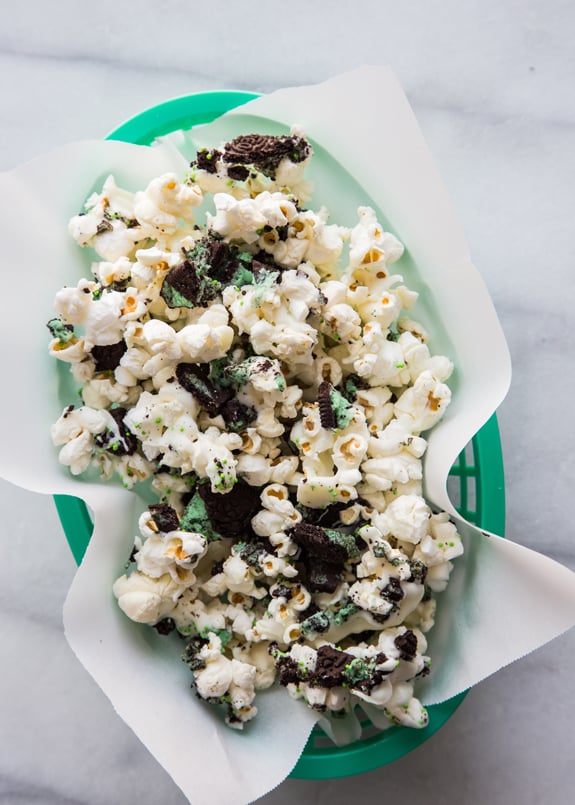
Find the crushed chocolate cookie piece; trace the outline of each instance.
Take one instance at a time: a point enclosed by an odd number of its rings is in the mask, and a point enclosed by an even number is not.
[[[400,580],[396,577],[391,576],[385,588],[381,590],[380,596],[393,603],[397,603],[402,600],[404,596],[404,592],[401,586]]]
[[[330,628],[331,622],[330,616],[328,612],[320,610],[301,621],[301,629],[304,636],[308,638],[312,638],[319,634],[326,632]]]
[[[108,428],[103,432],[94,436],[94,443],[113,455],[132,455],[136,452],[138,445],[138,441],[135,435],[128,430],[123,420],[127,412],[126,408],[120,407],[109,409],[110,414],[113,418],[117,426],[117,433]]]
[[[123,339],[115,344],[101,346],[97,345],[92,347],[91,354],[95,362],[95,372],[112,371],[118,367],[121,359],[127,349],[127,344]]]
[[[105,217],[98,225],[96,230],[96,234],[99,235],[104,233],[108,231],[112,231],[113,227],[110,221]]]
[[[239,286],[253,284],[254,279],[251,268],[252,254],[244,252],[213,235],[208,235],[195,243],[193,247],[185,252],[185,259],[168,272],[162,285],[161,294],[167,305],[172,308],[197,306],[204,307],[220,293],[223,287],[230,285]]]
[[[279,583],[271,593],[271,597],[282,597],[289,601],[293,596],[293,592],[291,588],[285,584]]]
[[[128,278],[123,280],[115,280],[108,286],[110,290],[121,292],[127,291],[128,283]]]
[[[252,260],[251,268],[256,284],[262,284],[266,282],[278,284],[281,280],[281,268],[274,263],[264,262],[257,256]]]
[[[224,494],[213,493],[209,484],[202,484],[198,486],[198,491],[204,503],[207,514],[214,528],[225,537],[235,537],[244,536],[250,532],[252,518],[260,508],[260,490],[239,480],[230,491]]]
[[[319,606],[312,601],[311,601],[307,608],[303,610],[298,613],[298,621],[301,622],[305,620],[310,617],[316,613],[321,611]]]
[[[354,633],[354,644],[358,644],[364,642],[368,644],[376,633],[372,630],[368,630],[364,630],[360,632]]]
[[[199,244],[194,248],[195,256],[190,252],[187,257],[168,272],[163,281],[160,294],[170,308],[185,307],[183,308],[205,307],[209,302],[217,297],[220,287],[218,282],[210,279],[205,259],[206,255],[199,253]],[[203,263],[199,258],[203,257]]]
[[[224,286],[232,284],[251,284],[252,275],[250,271],[251,257],[248,253],[238,251],[238,249],[221,240],[213,239],[204,241],[207,249],[207,258],[209,265],[209,276]]]
[[[244,562],[258,571],[262,571],[261,562],[267,551],[266,546],[261,543],[256,541],[257,542],[249,542],[238,544],[235,549]]]
[[[227,174],[229,178],[235,181],[244,181],[248,178],[249,174],[249,170],[245,166],[241,165],[232,165],[227,168]]]
[[[334,593],[341,581],[341,566],[338,564],[334,564],[316,558],[307,566],[307,587],[310,592],[323,592]]]
[[[368,384],[355,374],[351,374],[346,377],[343,383],[342,391],[341,392],[347,401],[351,403],[355,402],[359,390],[367,388]]]
[[[349,559],[357,557],[359,553],[354,536],[341,531],[329,529],[302,521],[289,530],[288,535],[311,555],[333,564],[342,564]]]
[[[235,433],[240,433],[246,430],[249,425],[257,419],[257,413],[255,409],[242,403],[234,397],[226,402],[221,408],[220,412],[229,430]]]
[[[209,378],[209,366],[202,364],[181,363],[176,366],[176,376],[181,386],[192,394],[206,410],[210,416],[217,416],[221,407],[234,395],[231,390],[215,386]]]
[[[148,508],[153,520],[161,533],[168,533],[179,529],[180,522],[176,511],[170,505],[163,503],[157,504],[150,504]]]
[[[408,581],[413,582],[417,582],[421,584],[424,584],[428,573],[428,569],[424,562],[420,560],[410,560],[409,564],[411,575]]]
[[[316,665],[313,677],[313,684],[326,688],[330,688],[340,686],[345,679],[344,677],[346,666],[352,662],[354,656],[346,652],[338,650],[328,645],[323,645],[317,651]]]
[[[209,173],[213,174],[217,172],[217,162],[221,154],[216,148],[211,150],[204,148],[197,152],[196,159],[195,161],[191,163],[191,167],[197,166],[200,169],[204,170]]]
[[[401,660],[412,661],[417,652],[417,638],[413,631],[408,630],[403,634],[398,636],[394,639],[394,643],[400,651]]]
[[[209,643],[209,638],[198,635],[189,640],[184,649],[182,660],[189,666],[191,670],[198,670],[205,667],[205,663],[198,655],[203,647]]]
[[[183,501],[186,507],[182,515],[180,526],[181,531],[201,533],[208,542],[216,541],[222,538],[222,535],[213,527],[198,488],[191,496],[185,495]]]
[[[288,534],[296,543],[303,548],[310,554],[333,564],[343,564],[347,558],[347,551],[341,546],[331,542],[327,534],[326,530],[321,527],[302,521],[291,529]]]
[[[336,502],[323,508],[316,508],[306,507],[300,504],[298,506],[305,521],[313,524],[322,526],[326,528],[332,528],[341,525],[340,512],[349,507],[349,503],[345,502]]]
[[[219,574],[223,572],[224,562],[224,560],[221,560],[213,563],[210,573],[211,577]]]
[[[298,684],[302,679],[302,675],[301,670],[296,662],[292,659],[288,657],[280,657],[276,662],[279,673],[279,681],[281,685],[286,686],[289,684]]]
[[[159,634],[163,635],[167,635],[174,631],[176,627],[175,621],[171,617],[166,617],[152,626]]]
[[[70,324],[65,324],[59,317],[55,317],[47,322],[47,326],[51,334],[52,338],[57,338],[60,344],[68,343],[75,338],[74,327]]]
[[[252,165],[266,175],[273,179],[280,162],[286,157],[296,164],[305,160],[311,153],[311,147],[305,138],[294,136],[278,136],[258,134],[239,135],[224,146],[223,157],[224,161],[229,164]]]
[[[325,381],[320,384],[318,391],[318,399],[320,416],[320,420],[322,427],[328,430],[334,430],[336,427],[336,417],[331,402],[331,393],[332,387],[330,383]]]

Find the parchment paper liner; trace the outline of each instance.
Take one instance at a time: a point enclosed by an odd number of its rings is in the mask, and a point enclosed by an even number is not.
[[[259,717],[242,735],[224,726],[216,713],[189,694],[189,671],[178,659],[182,646],[128,621],[117,608],[110,587],[129,554],[143,502],[138,496],[113,486],[72,479],[57,462],[48,429],[70,399],[63,399],[63,375],[47,356],[45,322],[53,315],[52,302],[56,289],[89,272],[89,259],[67,236],[67,220],[110,172],[120,184],[134,190],[168,169],[183,174],[188,164],[170,142],[154,149],[97,141],[70,144],[0,176],[1,193],[7,205],[2,222],[6,308],[1,323],[3,364],[7,381],[0,403],[5,430],[0,469],[2,477],[35,492],[78,495],[88,503],[96,523],[92,540],[72,585],[65,607],[65,632],[74,651],[124,719],[193,803],[247,803],[262,796],[286,778],[300,755],[317,715],[275,690],[258,695]],[[316,145],[314,173],[320,191],[313,198],[327,204],[334,222],[352,223],[355,205],[371,204],[379,210],[382,221],[406,244],[407,254],[398,267],[409,285],[422,293],[414,315],[431,330],[433,351],[449,354],[458,367],[452,385],[455,397],[444,421],[431,434],[425,465],[427,498],[455,515],[446,493],[446,477],[454,458],[502,401],[510,381],[510,364],[504,336],[483,282],[471,262],[464,235],[403,92],[389,68],[365,67],[315,86],[283,90],[257,100],[192,133],[194,143],[216,145],[221,140],[252,131],[276,133],[298,122]],[[436,703],[457,694],[575,624],[575,574],[552,560],[511,542],[478,531],[457,518],[466,542],[466,556],[458,560],[447,592],[440,597],[437,622],[430,641],[434,672],[418,690],[425,703]],[[180,137],[182,150],[190,147],[189,137]]]

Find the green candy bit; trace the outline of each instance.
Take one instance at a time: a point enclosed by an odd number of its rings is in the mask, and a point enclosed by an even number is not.
[[[47,322],[47,326],[53,338],[57,338],[60,345],[67,344],[75,338],[75,334],[73,329],[71,326],[64,324],[61,319],[56,317]]]
[[[320,611],[315,613],[301,623],[301,630],[303,635],[308,638],[318,634],[326,632],[329,628],[331,624],[331,619],[329,613],[324,611]]]
[[[356,685],[364,680],[368,679],[372,676],[374,664],[373,661],[370,663],[361,658],[358,657],[353,659],[350,663],[345,666],[344,674],[350,685]]]
[[[229,284],[233,286],[240,287],[247,285],[254,285],[254,276],[252,271],[246,266],[240,264],[234,273]]]
[[[271,269],[270,271],[262,271],[259,279],[255,283],[255,288],[252,299],[252,306],[258,308],[264,303],[267,291],[276,284],[276,282],[279,276],[279,271]]]
[[[360,550],[353,535],[338,531],[324,528],[324,530],[329,539],[332,543],[344,548],[348,556],[348,559],[353,559],[360,556]]]
[[[348,426],[354,415],[354,409],[347,399],[336,389],[332,388],[330,392],[330,403],[336,422],[336,429],[342,429]]]
[[[191,308],[195,307],[194,302],[186,297],[179,291],[164,280],[164,282],[161,290],[161,294],[169,308],[176,308],[180,307]]]
[[[233,636],[231,631],[224,629],[220,629],[207,626],[202,630],[202,635],[207,638],[210,633],[216,635],[220,639],[222,646],[222,651],[232,639]]]
[[[198,491],[196,491],[185,509],[181,519],[180,526],[181,530],[189,532],[194,532],[202,534],[208,542],[215,541],[221,539],[221,534],[214,529],[212,525],[203,500]]]
[[[352,600],[347,599],[333,616],[333,621],[335,625],[342,625],[346,621],[354,614],[360,609]]]

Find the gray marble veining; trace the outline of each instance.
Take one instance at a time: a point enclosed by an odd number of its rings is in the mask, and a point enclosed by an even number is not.
[[[390,63],[400,77],[466,229],[472,254],[491,292],[510,345],[514,368],[512,387],[499,412],[507,480],[508,536],[575,568],[575,537],[570,510],[575,464],[574,416],[575,200],[574,5],[566,0],[520,0],[425,3],[293,1],[286,7],[259,0],[232,4],[217,0],[204,4],[170,0],[158,5],[102,0],[90,8],[68,0],[49,5],[34,0],[28,3],[2,2],[0,37],[0,168],[8,169],[61,143],[82,138],[99,138],[129,116],[168,98],[198,90],[229,88],[269,91],[283,85],[312,83],[363,63]],[[34,495],[1,482],[0,595],[0,802],[7,805],[106,805],[110,803],[183,805],[184,797],[124,724],[69,650],[61,626],[61,607],[75,570],[51,498]],[[347,803],[358,795],[369,804],[390,798],[403,803],[570,804],[575,777],[572,760],[575,632],[570,632],[474,688],[451,721],[430,742],[396,763],[358,778],[323,783],[289,780],[260,801],[280,805],[293,801]]]

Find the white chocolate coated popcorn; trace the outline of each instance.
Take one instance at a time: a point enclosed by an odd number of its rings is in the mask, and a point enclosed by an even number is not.
[[[436,604],[433,594],[444,589],[463,544],[447,514],[432,513],[422,494],[425,433],[440,420],[450,401],[451,360],[432,353],[429,336],[416,319],[417,292],[406,286],[400,272],[403,245],[381,225],[373,208],[359,206],[356,224],[346,228],[330,220],[327,209],[306,208],[312,187],[303,174],[312,150],[297,128],[288,136],[244,135],[221,147],[199,152],[187,178],[165,173],[134,194],[119,187],[111,176],[70,222],[70,233],[80,246],[94,251],[90,277],[57,291],[49,354],[70,366],[84,405],[67,407],[51,430],[62,463],[77,475],[95,466],[104,480],[116,476],[127,488],[147,479],[159,500],[141,515],[128,570],[113,586],[120,607],[131,620],[186,637],[185,655],[197,695],[224,708],[229,726],[240,728],[256,715],[256,691],[278,682],[319,712],[343,714],[359,704],[391,722],[421,728],[428,718],[414,692],[418,677],[430,671],[425,635],[433,626]],[[213,202],[211,214],[199,207],[204,199]]]

